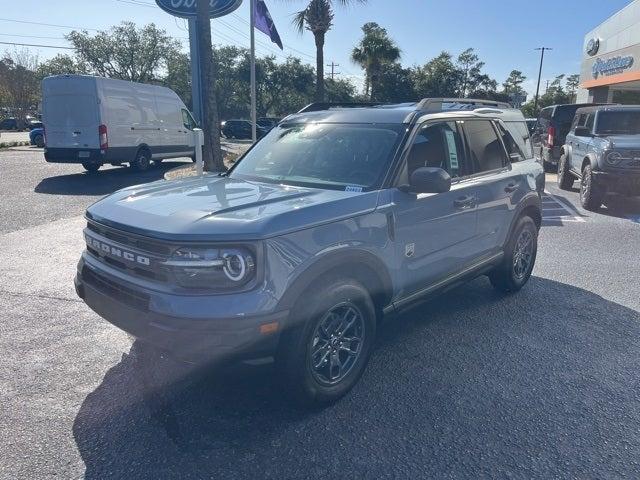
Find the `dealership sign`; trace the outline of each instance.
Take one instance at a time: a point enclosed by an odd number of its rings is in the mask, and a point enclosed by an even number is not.
[[[156,0],[156,2],[159,7],[172,15],[184,18],[192,18],[196,16],[196,12],[197,0]],[[221,17],[235,11],[241,4],[243,0],[208,0],[209,4],[210,17],[213,18]]]
[[[596,59],[593,65],[592,70],[593,77],[597,78],[602,75],[607,76],[621,73],[632,66],[634,62],[634,57],[630,55],[625,56],[617,56],[604,60],[600,59]]]

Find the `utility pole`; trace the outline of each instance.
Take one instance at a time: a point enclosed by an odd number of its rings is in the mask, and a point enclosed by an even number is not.
[[[202,129],[204,134],[203,157],[204,169],[208,171],[226,171],[223,160],[220,143],[219,121],[217,103],[215,92],[215,75],[211,35],[210,12],[210,0],[197,0],[197,21],[196,19],[201,80]]]
[[[534,111],[537,115],[538,108],[537,110],[538,105],[539,93],[540,82],[545,50],[552,50],[552,48],[546,47],[541,47],[534,49],[536,50],[540,50],[541,52],[540,64],[539,69],[536,92],[534,104]]]
[[[332,60],[331,64],[328,64],[325,66],[330,67],[331,67],[331,79],[334,80],[334,76],[340,74],[340,72],[336,72],[335,69],[335,67],[337,67],[341,65],[334,63]]]
[[[257,140],[257,128],[256,124],[257,120],[256,109],[256,73],[255,50],[255,9],[256,7],[255,0],[250,0],[250,76],[250,81],[251,113],[252,137],[252,141],[254,144]]]

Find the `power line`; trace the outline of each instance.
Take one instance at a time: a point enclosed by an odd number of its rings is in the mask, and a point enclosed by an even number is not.
[[[0,41],[0,44],[17,46],[38,47],[45,48],[49,48],[64,49],[73,50],[73,47],[57,46],[53,45],[35,44],[20,43],[8,42],[4,42]]]
[[[0,21],[35,25],[61,28],[76,29],[96,31],[100,31],[98,29],[83,27],[77,27],[67,25],[53,24],[46,23],[21,20],[5,18],[0,18]]]

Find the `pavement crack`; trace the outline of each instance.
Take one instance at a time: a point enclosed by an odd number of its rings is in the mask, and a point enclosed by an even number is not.
[[[17,297],[27,297],[43,299],[57,300],[61,301],[70,302],[82,302],[82,300],[73,298],[68,298],[62,297],[43,294],[24,293],[14,292],[3,290],[0,289],[0,295],[5,295]]]

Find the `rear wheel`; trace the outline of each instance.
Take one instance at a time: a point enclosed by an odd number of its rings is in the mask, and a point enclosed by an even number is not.
[[[154,165],[158,166],[162,164],[163,159],[154,159],[153,161]]]
[[[83,162],[82,165],[86,171],[90,173],[94,173],[98,171],[100,167],[100,164],[88,162]]]
[[[565,190],[569,190],[572,188],[575,178],[569,170],[568,161],[566,154],[562,154],[559,162],[558,167],[557,182],[560,189]]]
[[[138,151],[134,160],[130,163],[131,169],[138,171],[146,171],[149,167],[151,162],[150,153],[147,149],[143,148]]]
[[[299,322],[282,336],[277,361],[280,374],[287,391],[299,405],[310,407],[320,407],[334,402],[343,396],[357,383],[369,360],[376,330],[376,319],[374,306],[368,291],[356,281],[331,277],[330,281],[318,282],[303,295],[292,312],[300,315]]]
[[[518,221],[505,250],[502,264],[489,274],[489,278],[493,286],[498,290],[507,293],[511,293],[520,290],[529,279],[534,266],[537,252],[537,241],[538,231],[536,225],[531,217],[527,216],[522,216]]]
[[[580,197],[581,205],[586,209],[592,211],[598,210],[602,204],[605,195],[605,191],[595,180],[593,174],[591,164],[586,164],[583,169],[580,185]]]
[[[45,145],[45,143],[44,136],[39,134],[35,136],[34,141],[35,145],[40,148],[44,147]]]

